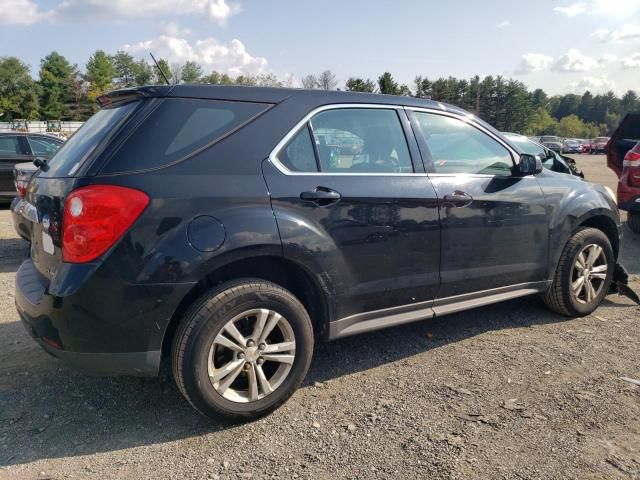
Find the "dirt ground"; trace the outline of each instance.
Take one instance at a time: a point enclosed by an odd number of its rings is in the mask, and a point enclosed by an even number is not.
[[[8,210],[0,210],[0,479],[56,479],[377,478],[631,479],[640,477],[640,387],[624,381],[620,377],[640,378],[639,308],[624,298],[611,295],[591,317],[569,320],[547,312],[537,298],[526,298],[420,323],[358,336],[318,346],[305,386],[281,409],[259,422],[233,426],[216,423],[198,415],[182,400],[169,375],[154,379],[88,377],[43,353],[26,334],[14,310],[14,275],[27,247],[14,233]],[[640,237],[625,229],[623,261],[634,276],[632,286],[640,292]],[[588,178],[615,187],[616,179],[599,156],[576,156]]]

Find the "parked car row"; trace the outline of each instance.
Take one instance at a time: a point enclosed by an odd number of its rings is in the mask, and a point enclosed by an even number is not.
[[[300,386],[309,367],[316,337],[329,340],[455,312],[526,295],[539,294],[551,310],[568,316],[586,316],[595,310],[614,284],[625,281],[618,263],[621,224],[612,190],[581,179],[561,155],[544,146],[500,132],[462,109],[428,100],[399,96],[268,88],[178,85],[119,90],[104,97],[103,106],[28,183],[21,214],[30,221],[31,255],[16,272],[16,307],[29,333],[47,352],[82,368],[107,374],[157,376],[162,356],[170,356],[174,379],[184,397],[201,413],[239,420],[261,416],[281,406]]]

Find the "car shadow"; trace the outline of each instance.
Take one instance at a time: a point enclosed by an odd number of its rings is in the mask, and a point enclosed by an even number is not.
[[[0,465],[16,465],[43,459],[77,456],[169,442],[244,427],[209,420],[195,412],[181,397],[165,367],[159,379],[91,377],[73,370],[44,353],[28,336],[19,322],[0,323],[0,342]],[[329,381],[358,372],[366,372],[379,366],[398,361],[488,332],[509,329],[525,329],[532,326],[565,321],[564,317],[547,312],[535,296],[507,302],[445,317],[360,335],[317,345],[312,365],[302,389],[313,389],[315,383]]]
[[[19,238],[0,238],[0,273],[9,273],[17,271],[18,268],[28,253],[29,243]]]
[[[632,232],[625,224],[623,232],[623,237],[620,255],[620,261],[631,275],[640,275],[640,234]]]

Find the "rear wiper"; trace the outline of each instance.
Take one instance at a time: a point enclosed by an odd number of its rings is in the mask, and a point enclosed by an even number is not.
[[[46,172],[49,168],[47,158],[37,157],[33,160],[33,164],[37,167]]]

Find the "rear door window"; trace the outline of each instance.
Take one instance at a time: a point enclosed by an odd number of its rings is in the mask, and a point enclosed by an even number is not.
[[[32,137],[26,136],[27,140],[30,147],[33,155],[38,156],[49,158],[61,147],[62,143],[54,141],[49,139],[38,137]]]
[[[21,150],[19,141],[17,136],[0,136],[0,155],[4,155],[9,156],[20,155],[24,153]]]
[[[103,173],[114,173],[143,170],[161,167],[180,161],[217,142],[267,109],[270,105],[257,103],[192,99],[170,98],[163,101],[135,131],[131,134],[103,168]]]

